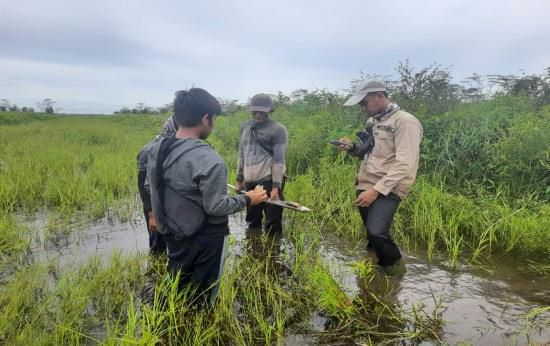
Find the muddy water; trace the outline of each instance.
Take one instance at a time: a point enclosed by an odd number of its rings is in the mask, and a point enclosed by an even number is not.
[[[527,324],[524,315],[533,308],[550,305],[550,277],[528,274],[516,263],[497,261],[482,268],[463,265],[452,271],[443,260],[426,261],[426,256],[421,253],[404,253],[408,271],[402,279],[392,279],[391,284],[395,289],[395,298],[406,310],[414,304],[424,304],[428,313],[435,307],[434,297],[442,302],[445,309],[441,317],[447,322],[444,328],[444,342],[453,344],[464,341],[476,344],[494,345],[507,344],[550,343],[550,330],[531,329],[528,337],[522,331]],[[34,259],[40,261],[55,261],[61,268],[83,262],[93,255],[108,259],[115,249],[124,253],[148,252],[148,239],[143,220],[137,215],[128,222],[102,220],[92,225],[74,225],[76,229],[67,237],[54,243],[44,241],[44,218],[37,218],[29,224],[35,230],[31,253]],[[351,267],[351,262],[367,259],[364,243],[353,243],[326,234],[320,249],[324,263],[344,290],[351,296],[361,293],[360,284]],[[244,251],[249,242],[243,217],[240,213],[229,221],[232,232],[230,254],[238,254]],[[291,335],[284,343],[290,345],[312,344],[313,339],[306,335]],[[282,256],[292,251],[292,247],[283,240],[281,245]]]
[[[54,241],[47,241],[45,232],[46,222],[45,217],[39,216],[28,223],[33,234],[31,244],[31,254],[35,261],[52,262],[58,265],[61,269],[70,266],[86,262],[91,257],[96,255],[108,261],[114,251],[119,251],[126,254],[139,252],[146,253],[148,246],[148,238],[143,221],[136,215],[127,222],[119,222],[115,220],[102,219],[92,225],[88,224],[75,223],[69,226],[71,233],[67,236],[60,237]]]
[[[430,312],[436,306],[436,302],[441,302],[444,309],[442,317],[446,322],[444,329],[444,341],[451,344],[462,342],[490,345],[511,344],[528,344],[529,342],[550,343],[550,330],[532,330],[528,338],[522,330],[528,325],[524,315],[534,308],[550,305],[550,277],[529,274],[515,263],[496,261],[483,268],[461,265],[452,271],[443,260],[435,259],[428,263],[424,254],[403,253],[408,270],[402,279],[391,279],[390,283],[395,290],[395,298],[406,309],[420,303],[425,304],[425,311]],[[329,236],[325,238],[322,251],[325,253],[324,262],[348,294],[361,294],[357,278],[350,266],[351,262],[366,259],[368,255],[362,242],[355,244]],[[543,316],[547,322],[550,318],[548,313]]]

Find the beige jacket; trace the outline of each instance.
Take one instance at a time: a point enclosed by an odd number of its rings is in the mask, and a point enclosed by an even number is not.
[[[371,153],[365,155],[358,174],[357,185],[357,190],[366,190],[372,187],[381,194],[386,195],[392,192],[396,194],[402,199],[406,196],[415,180],[418,167],[420,152],[420,143],[424,132],[421,124],[416,117],[402,110],[398,110],[385,115],[370,117],[367,121],[367,125],[374,122],[373,133],[375,140],[375,144]]]

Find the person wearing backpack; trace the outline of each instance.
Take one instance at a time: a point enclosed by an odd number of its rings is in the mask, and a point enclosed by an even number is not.
[[[147,172],[150,182],[152,208],[157,222],[158,231],[163,235],[167,246],[168,272],[173,275],[180,275],[180,290],[190,284],[197,290],[195,297],[202,297],[201,301],[214,298],[217,293],[217,283],[222,272],[229,233],[228,216],[245,208],[259,204],[268,198],[265,190],[260,188],[232,197],[227,194],[227,170],[224,160],[204,141],[210,134],[215,126],[216,118],[221,112],[221,107],[215,97],[203,89],[193,88],[177,92],[174,101],[174,118],[179,128],[174,137],[168,137],[156,143],[149,156]]]
[[[251,98],[249,109],[253,118],[241,124],[239,142],[239,155],[235,188],[239,191],[244,189],[248,190],[258,185],[263,185],[272,200],[284,199],[283,195],[285,170],[285,159],[288,142],[288,136],[287,129],[279,123],[273,120],[270,116],[274,109],[271,96],[264,94],[257,94]],[[265,230],[269,233],[282,233],[282,225],[283,207],[263,203],[259,205],[247,208],[246,220],[250,228],[261,228],[264,214],[266,219]]]
[[[158,142],[164,138],[174,136],[177,130],[177,125],[171,115],[166,121],[160,134],[156,136],[140,150],[137,156],[138,184],[138,189],[140,197],[142,201],[145,220],[149,238],[149,247],[151,254],[158,255],[164,254],[166,251],[166,245],[162,235],[157,230],[157,224],[152,209],[150,191],[147,176],[148,153],[154,146]]]

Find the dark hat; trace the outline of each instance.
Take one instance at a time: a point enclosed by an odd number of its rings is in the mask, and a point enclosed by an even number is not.
[[[266,94],[255,94],[250,101],[249,110],[252,112],[263,112],[268,113],[272,111],[273,109],[273,102],[271,96]]]

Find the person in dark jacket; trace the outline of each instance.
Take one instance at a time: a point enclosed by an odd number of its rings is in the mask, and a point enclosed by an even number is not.
[[[156,255],[166,253],[166,245],[162,235],[157,230],[157,224],[152,211],[149,185],[147,182],[147,171],[148,155],[154,144],[161,140],[162,138],[174,136],[177,130],[177,126],[171,116],[164,124],[161,134],[156,136],[153,140],[146,144],[140,151],[137,156],[138,184],[138,189],[143,206],[143,211],[149,238],[149,248],[151,253]]]
[[[229,232],[228,215],[235,213],[247,207],[259,204],[268,199],[266,192],[263,188],[258,188],[233,197],[227,194],[227,168],[223,159],[204,141],[210,134],[215,126],[216,118],[221,112],[220,104],[213,96],[203,89],[193,88],[189,90],[177,92],[174,102],[174,118],[179,128],[174,137],[164,139],[154,144],[149,156],[147,169],[150,183],[152,208],[158,225],[158,231],[163,234],[167,245],[168,272],[174,275],[180,275],[180,288],[186,287],[190,284],[197,289],[197,297],[201,297],[200,302],[205,298],[213,299],[217,294],[219,280],[224,266],[224,256],[227,249]]]

